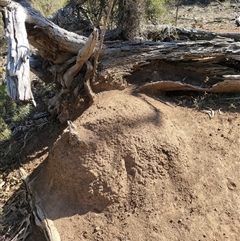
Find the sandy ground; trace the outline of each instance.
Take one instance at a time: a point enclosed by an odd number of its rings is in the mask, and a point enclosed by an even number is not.
[[[79,118],[73,122],[76,128],[76,134],[81,141],[77,144],[69,145],[68,133],[61,134],[54,144],[44,166],[37,173],[37,177],[34,182],[34,189],[44,207],[49,219],[53,220],[63,240],[195,240],[238,240],[240,227],[240,218],[239,180],[240,168],[239,151],[240,137],[239,133],[240,119],[239,113],[222,112],[215,115],[211,120],[207,114],[189,108],[162,103],[154,98],[144,94],[134,95],[127,91],[112,91],[101,93],[95,103]]]

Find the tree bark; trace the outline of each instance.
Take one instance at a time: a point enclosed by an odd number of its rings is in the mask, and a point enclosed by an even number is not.
[[[176,89],[173,85],[166,85],[167,82],[178,82],[177,89],[183,89],[187,89],[186,85],[190,85],[195,86],[197,91],[213,91],[212,87],[221,82],[225,82],[227,88],[217,88],[213,90],[217,92],[240,91],[240,77],[239,73],[240,65],[239,60],[240,44],[231,38],[223,38],[215,34],[216,37],[211,40],[207,40],[162,42],[156,42],[146,41],[126,43],[109,43],[102,56],[101,61],[101,68],[100,76],[103,81],[118,81],[122,82],[125,80],[129,83],[134,83],[138,85],[144,85],[149,82],[165,82],[165,86],[162,90],[159,84],[154,87],[160,90],[169,91]],[[237,39],[240,35],[235,35]],[[184,28],[182,31],[186,31]]]
[[[64,79],[65,70],[69,69],[66,75],[72,78],[77,74],[75,70],[80,70],[83,64],[93,53],[95,46],[89,45],[88,38],[72,33],[60,28],[56,25],[42,16],[41,14],[30,6],[27,1],[19,1],[19,3],[8,0],[1,0],[0,5],[3,9],[5,24],[5,28],[8,44],[8,60],[6,71],[6,80],[9,94],[14,100],[25,101],[31,101],[35,104],[31,90],[31,85],[29,75],[29,61],[30,53],[28,41],[35,47],[37,48],[41,57],[49,61],[54,64],[58,64],[59,68],[59,64],[63,64],[60,69],[54,68],[59,71],[62,70],[61,73],[62,77],[59,79]],[[78,55],[77,62],[74,69],[69,67],[72,63],[71,58]],[[95,45],[97,41],[97,34],[94,30]],[[69,61],[69,65],[64,64],[65,61]],[[82,52],[78,50],[82,49],[86,45]],[[69,83],[73,80],[67,79]],[[61,82],[64,87],[66,83]],[[59,75],[55,71],[54,75]]]
[[[62,63],[67,60],[72,56],[76,56],[80,48],[82,48],[86,43],[88,38],[79,35],[61,28],[49,20],[43,17],[41,13],[30,6],[26,0],[18,1],[19,3],[13,1],[7,0],[0,1],[0,6],[6,7],[11,11],[13,5],[17,6],[20,10],[22,15],[26,16],[25,21],[26,28],[28,36],[29,43],[39,50],[40,54],[43,58],[53,62],[57,64]],[[9,3],[5,6],[7,1]]]
[[[145,2],[141,0],[119,0],[118,3],[118,9],[119,7],[118,15],[119,13],[118,20],[118,26],[120,29],[120,33],[121,39],[126,40],[134,40],[135,37],[139,36],[140,30],[140,24],[142,20],[143,16],[142,6]]]

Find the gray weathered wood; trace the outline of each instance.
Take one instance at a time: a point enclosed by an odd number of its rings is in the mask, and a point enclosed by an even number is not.
[[[41,56],[46,59],[56,64],[59,64],[65,62],[77,54],[81,48],[82,48],[86,45],[88,38],[72,33],[60,28],[56,25],[42,16],[41,14],[30,6],[27,1],[19,1],[22,3],[20,4],[14,1],[7,1],[1,0],[0,5],[3,9],[6,29],[5,30],[8,43],[8,54],[6,72],[6,78],[8,93],[14,100],[27,101],[31,101],[35,104],[32,92],[31,91],[29,59],[30,50],[29,49],[28,38],[33,46],[37,47]],[[91,55],[95,47],[94,45],[91,49],[85,49],[84,53],[89,55],[79,56],[77,59],[74,69],[72,68],[67,72],[72,78],[77,74],[76,70],[80,71],[81,68],[84,63]],[[26,31],[25,23],[28,27],[28,34]],[[68,81],[72,82],[69,78]],[[96,45],[97,36],[95,43]]]
[[[77,55],[78,51],[86,44],[87,38],[66,30],[59,27],[55,24],[44,17],[43,17],[41,13],[30,6],[26,0],[19,1],[1,0],[0,2],[0,6],[3,7],[7,5],[10,12],[12,7],[19,8],[21,12],[22,16],[25,16],[24,20],[27,27],[27,31],[28,37],[30,44],[38,49],[42,57],[55,63],[62,63],[66,60],[73,56]]]
[[[79,51],[77,56],[75,65],[74,65],[66,71],[66,72],[63,76],[64,85],[69,89],[73,80],[73,79],[81,69],[86,61],[91,57],[93,53],[97,43],[98,39],[98,31],[96,28],[89,37],[87,42],[85,46],[81,49]]]
[[[231,78],[235,81],[240,80],[239,75],[240,65],[239,63],[240,43],[230,38],[216,37],[210,40],[159,42],[144,41],[124,43],[120,42],[104,44],[108,45],[103,52],[101,59],[101,71],[99,74],[102,82],[107,81],[112,81],[117,80],[121,82],[125,79],[131,82],[142,84],[155,81],[176,81],[185,84],[190,84],[205,88],[208,88],[219,82],[230,80]],[[240,91],[238,87],[235,91]],[[134,82],[134,77],[137,81]]]
[[[14,100],[27,101],[31,101],[35,104],[31,88],[29,73],[30,69],[29,64],[29,55],[30,53],[26,30],[25,29],[25,20],[26,16],[23,11],[23,8],[17,4],[12,1],[9,6],[4,8],[5,22],[6,27],[5,30],[8,43],[8,50],[6,70],[6,75],[7,89],[9,94]]]

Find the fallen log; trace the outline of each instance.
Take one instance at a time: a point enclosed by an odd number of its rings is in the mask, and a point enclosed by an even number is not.
[[[167,82],[173,82],[180,83],[177,88],[185,90],[187,85],[196,86],[195,90],[213,91],[212,87],[221,82],[228,83],[224,85],[227,88],[221,88],[221,91],[240,91],[238,84],[240,67],[239,60],[239,44],[240,34],[236,34],[228,33],[220,34],[207,31],[193,30],[189,30],[182,28],[171,28],[164,26],[156,26],[158,27],[150,31],[160,34],[170,34],[174,40],[167,42],[142,41],[140,40],[133,42],[111,41],[106,41],[99,59],[99,63],[94,83],[90,83],[95,92],[108,89],[122,89],[126,87],[128,83],[140,86],[150,82],[165,82],[165,87]],[[37,48],[42,58],[50,62],[50,67],[46,70],[45,66],[38,66],[38,71],[40,74],[47,72],[47,77],[52,76],[52,81],[56,80],[61,83],[64,89],[64,93],[70,89],[74,77],[81,73],[83,77],[86,81],[86,75],[94,61],[94,54],[97,47],[97,41],[94,42],[95,45],[88,45],[88,38],[64,30],[45,18],[25,1],[18,1],[19,3],[11,1],[0,1],[0,6],[9,11],[13,11],[14,7],[26,15],[25,21],[26,29],[29,41],[33,46]],[[18,80],[19,86],[9,84],[9,93],[16,99],[32,99],[31,92],[22,98],[13,93],[19,92],[22,94],[24,88],[21,88],[27,80],[28,84],[30,82],[26,77]],[[22,66],[27,65],[27,61],[22,61],[22,58],[14,59],[16,65]],[[88,47],[92,50],[82,58],[76,57],[78,53],[85,52]],[[21,76],[28,76],[28,70],[26,66],[24,72]],[[152,87],[161,89],[159,84],[151,85]],[[16,33],[22,29],[14,25]],[[164,89],[170,91],[173,85],[169,85],[169,87]],[[40,76],[44,80],[45,76]],[[230,84],[234,82],[234,87]],[[7,80],[8,83],[12,82]]]
[[[101,71],[99,75],[102,82],[106,81],[113,82],[118,80],[123,83],[125,81],[139,85],[145,84],[148,82],[167,81],[178,82],[184,84],[193,85],[197,87],[212,91],[211,87],[217,83],[226,81],[229,82],[234,81],[235,88],[228,89],[223,89],[220,91],[240,91],[240,86],[235,84],[238,83],[240,66],[239,60],[240,44],[231,38],[216,37],[211,40],[183,41],[161,42],[141,41],[137,42],[125,43],[120,42],[114,43],[104,43],[108,45],[104,51],[101,60]],[[172,90],[169,85],[168,91]],[[181,84],[178,88],[181,90]]]

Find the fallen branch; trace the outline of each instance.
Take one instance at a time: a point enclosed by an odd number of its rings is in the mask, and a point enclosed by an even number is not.
[[[29,181],[28,175],[24,169],[20,168],[19,172],[22,179],[24,183],[29,196],[32,199],[28,202],[30,203],[31,211],[34,217],[35,222],[38,227],[41,228],[44,234],[47,241],[61,241],[61,239],[58,231],[54,225],[53,221],[47,218],[47,217],[43,209],[40,205],[40,201],[38,199],[37,195],[35,195],[33,190],[32,189],[31,184]]]
[[[112,10],[113,4],[113,2],[115,1],[111,0],[109,4],[109,6],[106,18],[105,17],[103,28],[100,39],[99,47],[96,54],[94,59],[93,70],[93,76],[91,81],[94,82],[95,80],[96,71],[98,66],[98,60],[103,46],[104,38],[106,33],[107,25],[109,21],[110,15]]]

